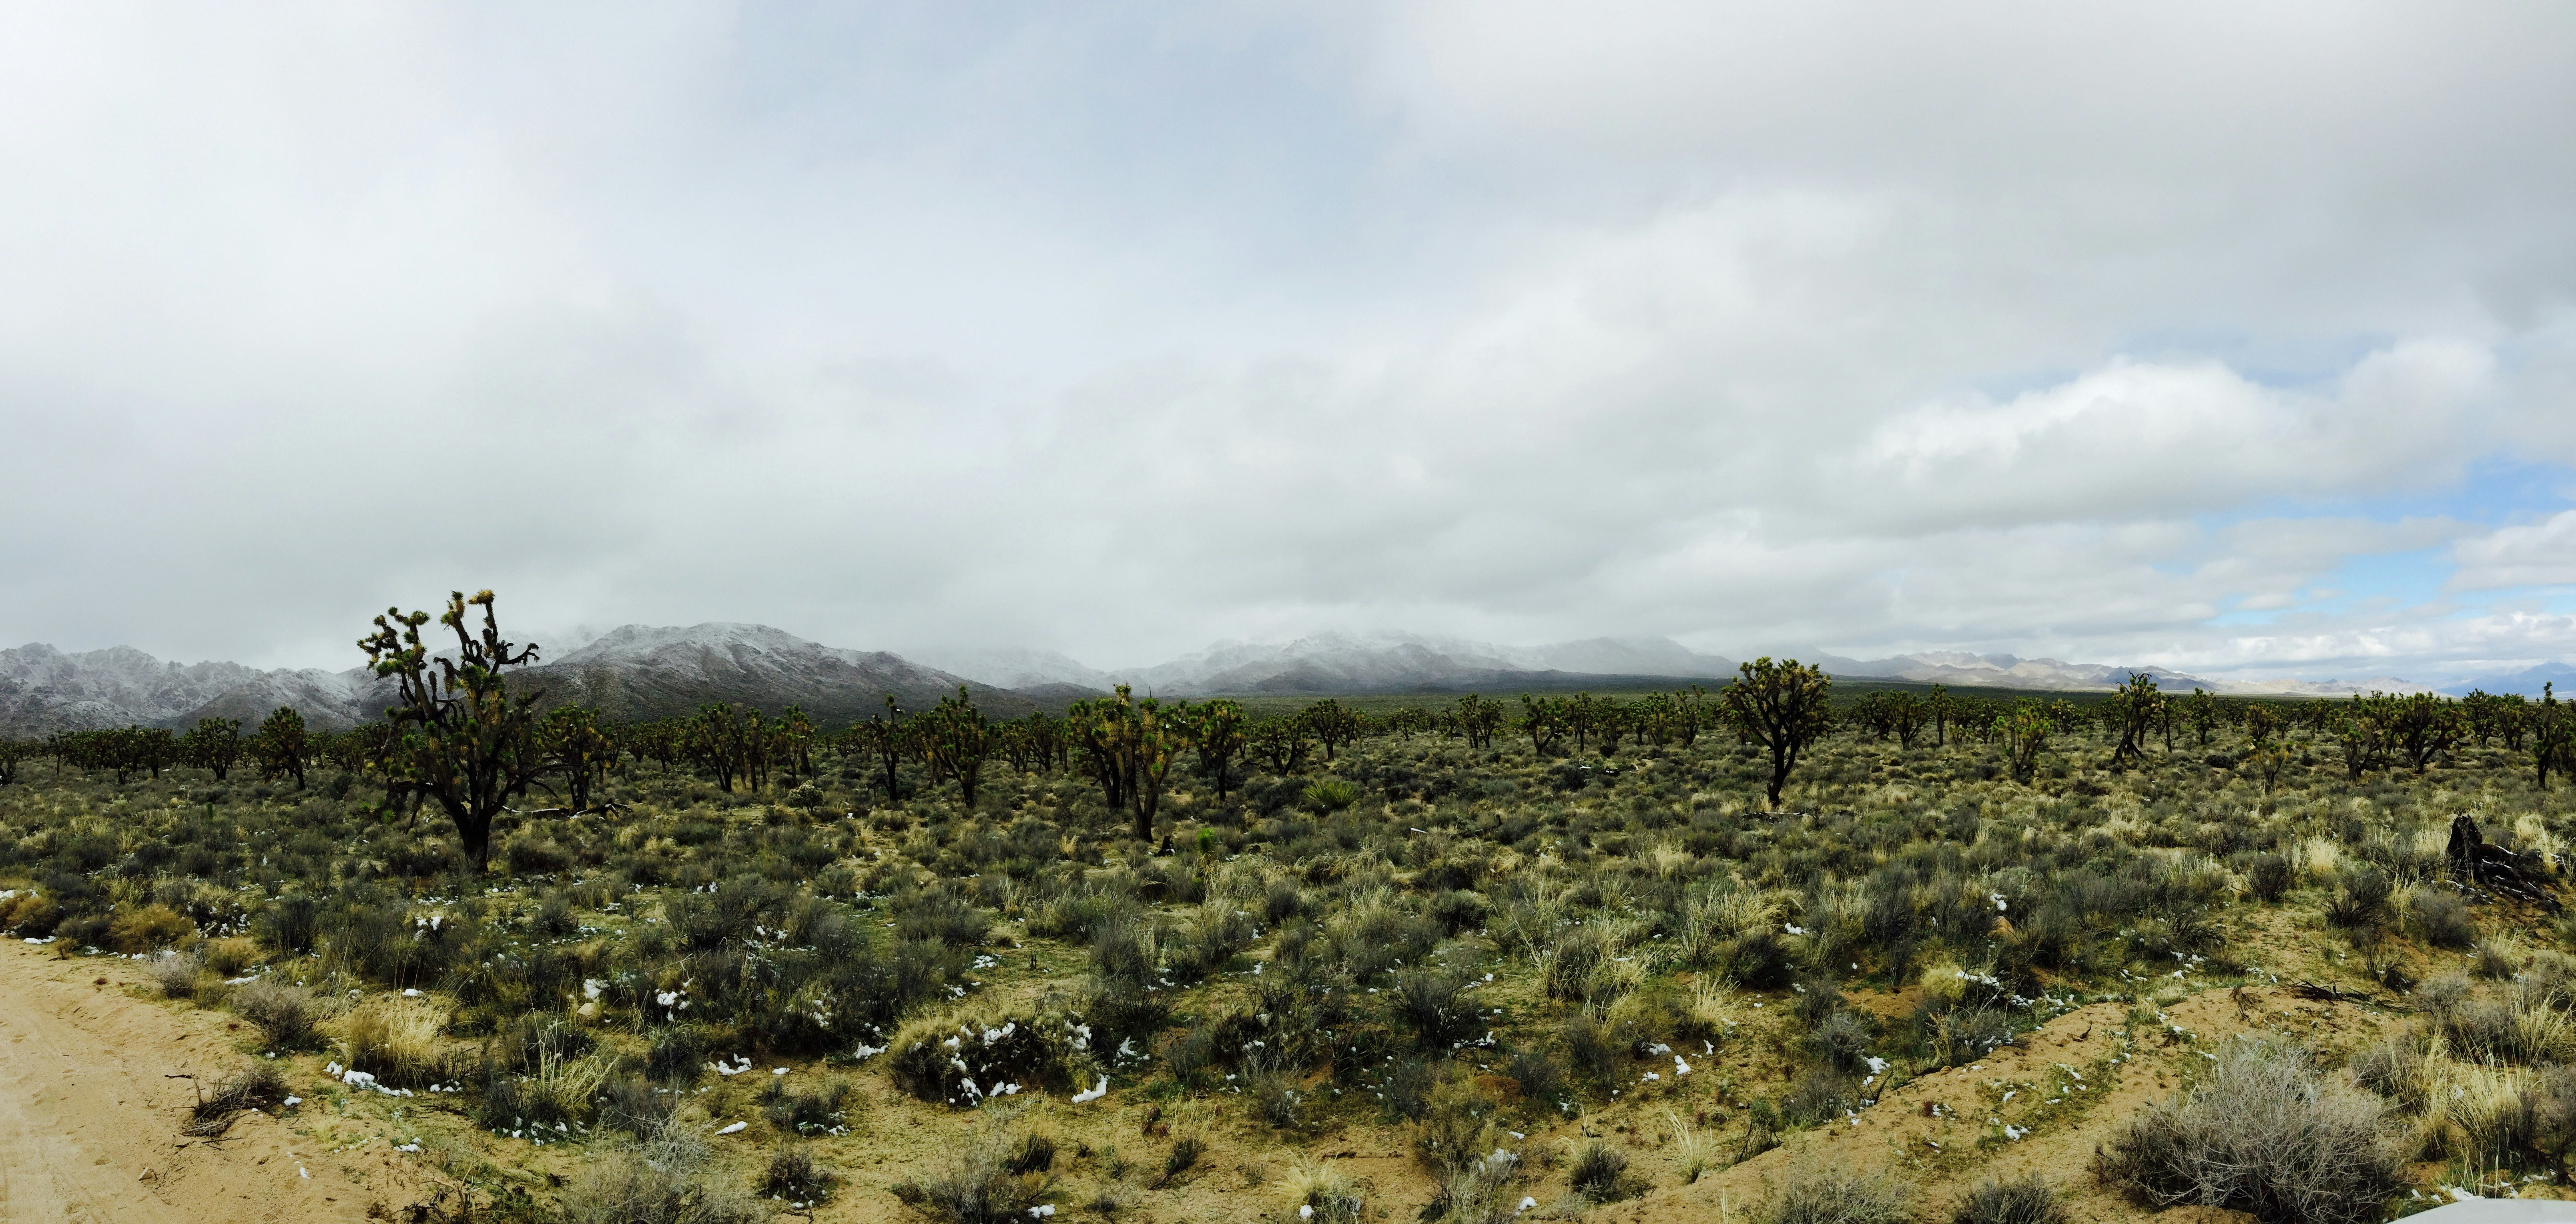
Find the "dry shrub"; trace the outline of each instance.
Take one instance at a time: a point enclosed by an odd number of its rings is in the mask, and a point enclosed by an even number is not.
[[[817,1165],[805,1145],[789,1145],[774,1152],[764,1171],[758,1187],[759,1192],[799,1208],[821,1201],[829,1197],[838,1180],[832,1173]]]
[[[201,1090],[184,1133],[196,1137],[221,1136],[241,1114],[251,1109],[273,1109],[288,1095],[284,1078],[274,1063],[260,1062],[251,1064],[218,1082],[211,1091]]]
[[[2161,1207],[2188,1203],[2247,1211],[2263,1220],[2305,1224],[2361,1224],[2378,1219],[2382,1202],[2402,1184],[2397,1158],[2379,1138],[2382,1103],[2355,1089],[2325,1081],[2313,1070],[2307,1050],[2275,1037],[2231,1041],[2200,1084],[2133,1120],[2095,1159],[2098,1175]]]
[[[1797,1178],[1757,1217],[1766,1224],[1904,1224],[1911,1219],[1905,1207],[1905,1187],[1884,1174],[1845,1172],[1818,1172]]]
[[[1018,1015],[989,1026],[958,1022],[955,1017],[917,1021],[901,1029],[890,1043],[889,1073],[897,1087],[921,1100],[961,1106],[977,1106],[992,1096],[1066,1088],[1070,1081],[1069,1044],[1064,1023]]]
[[[1502,1145],[1495,1119],[1497,1107],[1454,1067],[1447,1070],[1429,1092],[1413,1143],[1419,1160],[1440,1174],[1456,1174]]]
[[[1291,1209],[1303,1208],[1311,1210],[1311,1217],[1299,1213],[1301,1219],[1310,1219],[1313,1224],[1358,1224],[1366,1218],[1366,1198],[1359,1186],[1347,1175],[1325,1163],[1300,1163],[1276,1183],[1287,1199]]]
[[[1569,1185],[1578,1193],[1596,1202],[1611,1202],[1628,1197],[1642,1188],[1630,1174],[1626,1154],[1598,1139],[1585,1143],[1575,1154],[1569,1176]]]
[[[2477,929],[2462,899],[2455,894],[2427,887],[2415,890],[2407,908],[2408,925],[2418,938],[2433,946],[2457,950],[2473,947],[2477,940]]]
[[[166,998],[188,998],[195,994],[202,972],[202,965],[194,956],[166,953],[147,964],[145,970],[146,975]]]
[[[451,1071],[442,1035],[449,1019],[446,1009],[426,999],[384,995],[360,1005],[338,1020],[339,1050],[349,1067],[371,1073],[390,1084],[415,1085],[444,1079]]]
[[[590,1165],[564,1194],[561,1205],[564,1224],[751,1224],[768,1216],[765,1207],[743,1190],[720,1185],[710,1177],[710,1157],[703,1139],[681,1128],[665,1128],[651,1140]]]
[[[2066,1224],[2070,1217],[2051,1186],[2034,1172],[2018,1180],[1983,1183],[1971,1190],[1953,1211],[1950,1224]]]
[[[206,967],[224,978],[241,977],[252,966],[261,963],[263,957],[258,944],[250,939],[236,936],[206,941],[198,950]]]
[[[1510,1188],[1519,1170],[1519,1160],[1508,1152],[1496,1151],[1444,1176],[1432,1202],[1424,1210],[1424,1217],[1452,1224],[1506,1224],[1520,1215]]]
[[[997,1142],[987,1141],[964,1153],[956,1163],[927,1181],[899,1183],[890,1189],[901,1201],[939,1219],[956,1224],[1025,1224],[1028,1209],[1043,1202],[1053,1180],[1043,1172],[1010,1173],[1005,1166],[1005,1151]]]
[[[322,1007],[309,990],[266,980],[244,983],[233,991],[230,1002],[235,1012],[259,1029],[271,1047],[290,1050],[303,1048],[313,1041]]]
[[[139,908],[119,909],[109,927],[109,945],[122,952],[139,953],[170,946],[196,935],[195,925],[189,919],[166,906],[156,904]]]

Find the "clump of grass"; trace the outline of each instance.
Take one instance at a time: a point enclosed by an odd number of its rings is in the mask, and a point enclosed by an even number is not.
[[[260,948],[256,942],[243,937],[227,937],[207,941],[198,948],[205,967],[224,978],[241,977],[249,968],[261,962]]]
[[[1207,1150],[1204,1141],[1196,1135],[1185,1135],[1176,1139],[1168,1154],[1157,1185],[1168,1184],[1195,1166]]]
[[[845,1083],[836,1082],[820,1090],[810,1092],[789,1090],[783,1082],[773,1079],[755,1098],[767,1119],[781,1130],[801,1136],[810,1136],[830,1131],[841,1124],[850,1098],[850,1087]]]
[[[2472,966],[2479,976],[2498,981],[2509,980],[2520,972],[2525,959],[2521,950],[2511,939],[2503,936],[2491,936],[2478,943]]]
[[[196,927],[189,919],[164,905],[155,904],[136,908],[123,909],[116,913],[109,928],[110,945],[121,952],[138,953],[168,947],[196,935]]]
[[[352,1009],[338,1021],[340,1054],[350,1067],[372,1073],[390,1084],[413,1085],[442,1079],[448,1071],[442,1035],[449,1019],[446,1009],[426,999],[383,995]]]
[[[1366,1218],[1366,1197],[1354,1181],[1329,1164],[1317,1162],[1300,1162],[1276,1183],[1292,1209],[1307,1209],[1296,1214],[1312,1224],[1358,1224]]]
[[[751,1224],[768,1216],[765,1207],[747,1192],[714,1180],[705,1142],[683,1127],[665,1128],[648,1141],[621,1150],[588,1166],[564,1193],[560,1207],[564,1224]]]
[[[1033,1131],[1022,1135],[1010,1148],[1003,1162],[1004,1170],[1012,1174],[1045,1173],[1052,1169],[1058,1150],[1056,1140],[1046,1133]]]
[[[1905,1187],[1884,1174],[1863,1174],[1852,1172],[1818,1172],[1794,1179],[1757,1217],[1765,1224],[1908,1224]]]
[[[1676,1110],[1666,1108],[1666,1122],[1671,1134],[1671,1147],[1682,1185],[1693,1184],[1704,1174],[1714,1158],[1714,1144],[1712,1138],[1698,1130]]]
[[[167,999],[194,997],[203,974],[203,963],[191,954],[166,953],[147,963],[144,973]]]
[[[1574,1156],[1569,1173],[1569,1185],[1578,1193],[1595,1202],[1609,1202],[1630,1197],[1637,1189],[1629,1173],[1628,1158],[1624,1153],[1600,1140],[1591,1140],[1581,1147]]]
[[[832,1173],[818,1165],[804,1145],[796,1144],[780,1148],[773,1153],[757,1185],[758,1193],[801,1207],[829,1199],[838,1179]]]
[[[1971,1190],[1951,1213],[1951,1224],[2067,1224],[2070,1216],[2051,1186],[2035,1173],[2020,1179],[1982,1183]]]
[[[2436,947],[2461,950],[2475,946],[2478,932],[2467,911],[2466,904],[2456,895],[2428,885],[2414,890],[2408,905],[2408,923],[2417,937]]]
[[[2296,869],[2287,857],[2279,854],[2260,854],[2247,863],[2247,882],[2249,892],[2258,900],[2267,904],[2279,902],[2296,883]]]
[[[233,991],[230,1001],[235,1012],[259,1029],[268,1045],[279,1050],[303,1049],[314,1041],[322,1007],[308,989],[267,980],[244,983]]]
[[[949,1224],[1025,1224],[1028,1209],[1041,1203],[1053,1180],[1041,1172],[1011,1173],[1005,1166],[1005,1152],[996,1144],[987,1141],[967,1151],[953,1164],[926,1181],[905,1181],[890,1188],[901,1201]]]
[[[2103,1179],[2159,1206],[2193,1203],[2246,1210],[2262,1218],[2313,1224],[2360,1224],[2377,1219],[2382,1202],[2402,1184],[2398,1160],[2378,1136],[2383,1106],[2373,1098],[2317,1076],[2306,1050],[2273,1037],[2231,1041],[2198,1086],[2135,1119],[2096,1156],[2096,1170]]]
[[[648,1139],[670,1125],[681,1103],[681,1094],[657,1086],[642,1077],[628,1076],[611,1080],[604,1089],[599,1114],[602,1123],[626,1132],[638,1140]]]
[[[924,1019],[906,1025],[890,1042],[889,1072],[897,1086],[918,1099],[963,1107],[979,1105],[1006,1085],[1016,1085],[1015,1091],[1055,1090],[1069,1083],[1068,1049],[1063,1023],[1019,1014],[987,1024],[964,1022],[953,1016]]]

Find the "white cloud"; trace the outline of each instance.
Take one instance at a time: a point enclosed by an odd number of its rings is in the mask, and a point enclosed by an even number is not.
[[[2576,511],[2564,511],[2538,523],[2501,528],[2480,537],[2463,540],[2453,549],[2458,568],[2447,588],[2456,591],[2474,591],[2527,586],[2576,585]]]
[[[1019,642],[1125,663],[1228,637],[1360,626],[1524,639],[1661,631],[1716,649],[1783,640],[2266,662],[2557,648],[2561,627],[2542,611],[2356,610],[2322,591],[2351,560],[2456,545],[2458,592],[2564,579],[2564,518],[2496,531],[2379,497],[2453,492],[2481,462],[2576,465],[2576,242],[2563,222],[2576,153],[2554,130],[2576,103],[2567,10],[2504,4],[2456,14],[2377,4],[2306,16],[2189,5],[2136,12],[1417,3],[1304,10],[777,10],[695,6],[301,13],[263,21],[94,5],[0,18],[0,436],[13,458],[0,637],[297,663],[345,663],[367,613],[488,584],[539,624],[755,619],[848,645]]]

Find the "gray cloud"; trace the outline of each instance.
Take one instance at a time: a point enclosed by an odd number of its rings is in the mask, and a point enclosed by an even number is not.
[[[0,59],[0,436],[10,444],[0,639],[337,666],[372,611],[488,584],[530,626],[744,619],[851,646],[1020,643],[1126,665],[1223,638],[1389,627],[1515,641],[1662,632],[1699,646],[1974,647],[2219,668],[2536,658],[2576,648],[2554,588],[2573,583],[2558,503],[2480,517],[2437,507],[2489,463],[2576,467],[2575,152],[2561,138],[2576,20],[2558,6],[1969,10],[1416,4],[1123,10],[669,6],[203,15],[99,6],[11,15]],[[2448,603],[2327,599],[2348,562],[2431,552],[2455,567]]]

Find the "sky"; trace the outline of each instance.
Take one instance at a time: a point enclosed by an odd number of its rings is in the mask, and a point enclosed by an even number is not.
[[[506,623],[541,641],[629,622],[759,621],[841,647],[1057,649],[1100,667],[1146,664],[1221,640],[1396,630],[1513,643],[1656,634],[1721,654],[1799,647],[1857,656],[1951,648],[2250,676],[2464,676],[2576,654],[2576,15],[2566,4],[1738,5],[1719,3],[661,4],[14,6],[0,23],[0,641],[342,669],[372,614],[492,587]]]

